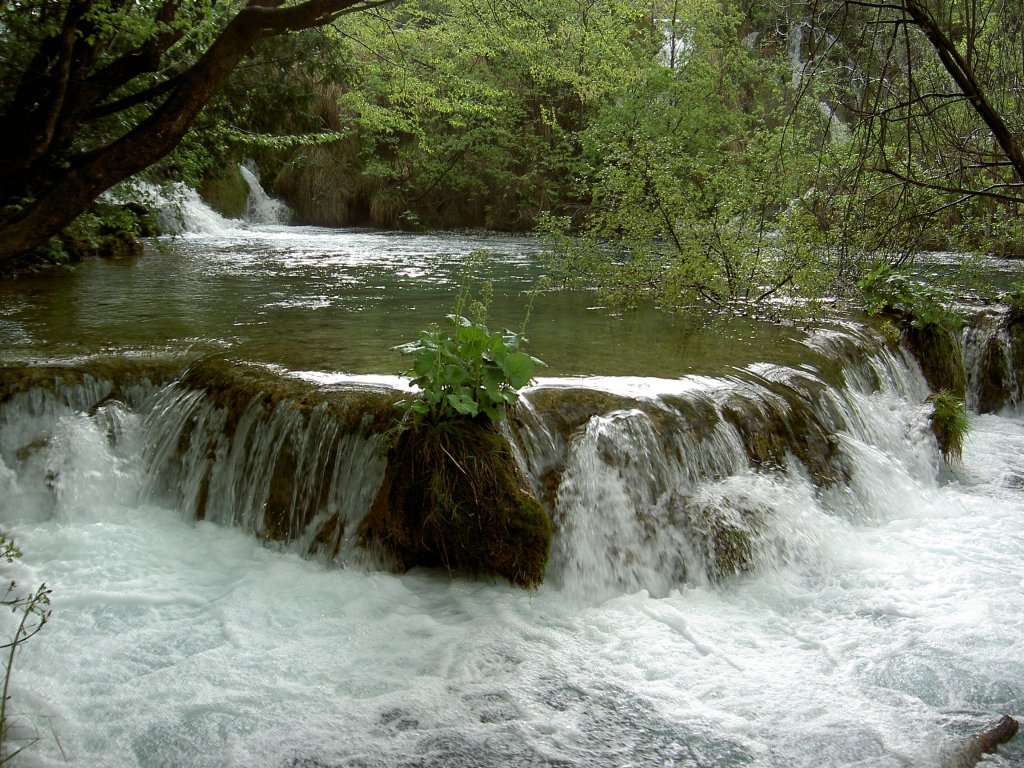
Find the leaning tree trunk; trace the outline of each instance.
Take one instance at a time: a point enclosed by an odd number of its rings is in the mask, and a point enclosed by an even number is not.
[[[1019,183],[1024,183],[1024,153],[1002,116],[992,105],[977,80],[972,66],[959,51],[954,43],[943,31],[927,6],[920,0],[903,0],[903,9],[924,34],[935,51],[941,63],[978,115],[985,123],[1003,152]]]

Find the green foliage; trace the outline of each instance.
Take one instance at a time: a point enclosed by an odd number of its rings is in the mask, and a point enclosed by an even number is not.
[[[870,314],[895,314],[914,328],[921,329],[936,326],[953,332],[962,327],[964,320],[950,308],[953,299],[945,290],[925,284],[905,271],[883,264],[870,272],[857,284],[862,294],[864,309]]]
[[[960,0],[949,2],[884,0],[868,4],[826,0],[811,5],[798,21],[809,30],[799,51],[807,66],[801,75],[810,104],[828,103],[849,127],[848,152],[829,158],[827,152],[815,153],[824,160],[820,184],[823,208],[833,211],[831,224],[843,248],[864,242],[870,250],[908,253],[929,248],[972,248],[983,252],[1016,253],[1021,249],[1019,164],[1015,172],[1010,143],[1020,149],[1024,134],[1022,91],[1018,86],[1019,54],[1024,36],[1024,20],[1017,6],[991,0]],[[984,102],[992,106],[991,115],[1004,123],[1004,136],[977,109]],[[966,76],[957,83],[949,73],[950,65]],[[964,96],[964,80],[972,82]]]
[[[231,99],[232,124],[247,128],[234,136],[251,146],[254,134],[316,132],[334,137],[330,144],[299,147],[286,154],[264,143],[264,150],[284,161],[279,188],[307,221],[380,226],[407,226],[411,220],[432,228],[476,226],[515,230],[530,229],[541,210],[551,204],[560,207],[570,203],[575,179],[583,172],[579,138],[598,106],[636,77],[638,58],[646,53],[644,8],[630,0],[604,0],[583,4],[570,0],[494,4],[479,0],[405,1],[358,19],[343,20],[289,59],[303,61],[303,66],[267,65],[266,69],[287,69],[287,80],[272,73],[238,72],[238,96]],[[255,157],[270,178],[275,161]],[[252,111],[243,106],[252,93],[258,100]],[[271,125],[267,114],[278,117],[278,126]],[[311,55],[318,66],[305,65]],[[257,106],[266,98],[269,109]],[[276,51],[287,44],[275,41]]]
[[[1009,308],[1009,323],[1020,323],[1024,318],[1024,281],[1016,281],[1000,298],[1000,302]]]
[[[544,363],[524,352],[522,346],[526,340],[522,334],[510,331],[491,332],[485,324],[487,306],[490,296],[490,284],[484,284],[481,298],[468,308],[473,320],[461,314],[469,295],[467,286],[460,294],[455,313],[446,316],[446,328],[436,327],[422,331],[418,340],[401,345],[395,349],[412,358],[411,383],[422,390],[417,397],[399,402],[398,406],[409,411],[417,420],[435,423],[453,419],[485,415],[494,423],[500,423],[505,417],[507,407],[518,401],[518,390],[530,383],[535,367]]]
[[[11,579],[0,597],[0,604],[10,609],[18,621],[13,634],[7,642],[0,644],[0,649],[5,651],[3,684],[0,693],[0,765],[7,764],[32,743],[13,749],[10,743],[8,709],[10,685],[16,651],[46,624],[50,616],[50,591],[44,583],[33,591],[27,592],[20,590],[15,580]],[[23,556],[11,537],[0,532],[0,559],[9,565]]]
[[[963,399],[946,390],[942,390],[929,397],[932,404],[931,425],[944,460],[948,464],[955,460],[961,461],[964,441],[970,430],[970,422]]]

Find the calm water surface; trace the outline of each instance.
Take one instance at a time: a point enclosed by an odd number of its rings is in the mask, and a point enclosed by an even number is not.
[[[474,273],[494,284],[491,327],[520,328],[532,298],[533,307],[527,328],[531,351],[549,364],[551,375],[589,374],[678,376],[693,372],[712,373],[766,359],[799,360],[808,352],[798,341],[801,334],[792,328],[740,319],[673,316],[648,306],[622,314],[597,305],[594,295],[583,292],[536,292],[543,273],[536,239],[480,235],[386,233],[297,227],[252,227],[219,235],[187,236],[150,242],[139,260],[88,261],[66,276],[30,278],[0,282],[0,329],[3,359],[50,358],[112,352],[193,356],[224,349],[243,358],[299,369],[391,374],[402,370],[405,362],[391,347],[415,338],[420,329],[450,313],[474,251],[488,254]]]

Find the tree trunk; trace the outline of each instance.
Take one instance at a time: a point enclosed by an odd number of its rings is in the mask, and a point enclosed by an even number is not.
[[[919,0],[903,0],[903,8],[928,39],[946,70],[977,113],[986,124],[1005,155],[1017,178],[1018,183],[1024,183],[1024,153],[1000,114],[994,109],[976,79],[970,63],[960,53],[952,41],[943,32],[927,7]]]

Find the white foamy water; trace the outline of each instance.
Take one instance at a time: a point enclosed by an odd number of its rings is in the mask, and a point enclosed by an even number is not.
[[[799,475],[738,473],[701,486],[705,498],[741,498],[776,510],[768,542],[781,542],[777,557],[764,554],[754,572],[712,584],[692,582],[653,598],[647,591],[608,593],[578,588],[587,571],[570,569],[535,593],[423,571],[397,575],[356,568],[337,569],[265,546],[239,530],[185,520],[180,512],[145,502],[140,417],[111,403],[93,417],[27,399],[0,420],[2,513],[0,519],[24,550],[28,582],[46,581],[54,590],[52,622],[23,648],[15,663],[11,707],[16,735],[39,740],[17,759],[24,766],[613,766],[937,766],[946,752],[1000,714],[1024,715],[1024,422],[996,416],[978,417],[960,467],[940,470],[932,448],[904,454],[920,438],[921,406],[892,393],[862,396],[866,426],[841,436],[855,463],[851,483],[818,493]],[[598,419],[580,444],[641,427]],[[582,459],[571,470],[606,505],[609,478],[588,477]],[[984,765],[1020,766],[1024,753],[1020,737]],[[589,547],[599,532],[580,530],[558,548]],[[8,450],[31,442],[34,447],[15,461]]]
[[[260,177],[255,165],[245,164],[239,164],[239,170],[250,190],[246,205],[245,217],[247,221],[258,224],[287,224],[291,217],[292,213],[289,207],[283,202],[268,195],[262,185]]]

